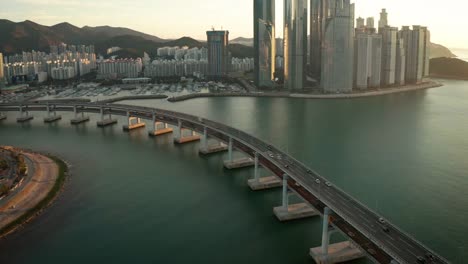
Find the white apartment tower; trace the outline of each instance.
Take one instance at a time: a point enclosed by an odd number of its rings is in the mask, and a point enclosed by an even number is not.
[[[322,44],[321,77],[321,86],[324,91],[336,93],[352,91],[354,78],[353,74],[354,58],[354,17],[355,5],[351,4],[350,0],[328,0],[329,15],[324,26],[324,35]]]
[[[386,9],[382,9],[382,12],[380,13],[379,26],[379,33],[381,28],[386,28],[384,27],[388,26],[388,12],[387,14]]]
[[[404,40],[405,54],[406,64],[405,77],[406,83],[418,83],[422,82],[423,77],[428,75],[429,71],[429,52],[430,34],[426,27],[417,26],[413,26],[412,30],[408,26],[404,26],[400,32],[400,38]]]
[[[362,32],[357,34],[356,38],[355,71],[355,87],[358,89],[376,88],[380,86],[381,80],[381,71],[382,63],[381,59],[382,49],[382,36],[377,34]]]
[[[395,84],[396,59],[397,47],[398,28],[386,26],[379,28],[379,33],[382,37],[382,70],[381,77],[382,83],[381,81],[382,86],[390,86]]]

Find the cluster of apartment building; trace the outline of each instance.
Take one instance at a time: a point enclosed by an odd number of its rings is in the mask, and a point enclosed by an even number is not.
[[[363,89],[384,87],[422,82],[424,76],[428,75],[429,63],[429,52],[430,34],[427,28],[419,26],[397,28],[389,26],[387,12],[383,8],[378,26],[374,25],[374,18],[363,19],[359,17],[355,28],[355,5],[349,0],[310,0],[310,13],[308,8],[308,0],[284,0],[284,37],[282,41],[275,38],[275,1],[263,0],[254,0],[254,70],[255,84],[259,87],[270,87],[275,85],[275,71],[281,68],[284,76],[284,88],[291,90],[301,90],[307,87],[319,87],[325,92],[339,93],[350,92],[354,89]],[[282,52],[283,60],[278,60],[278,54]],[[310,45],[307,37],[310,33]],[[280,68],[276,63],[283,63]],[[307,18],[310,14],[310,24]],[[306,79],[314,82],[306,82]]]
[[[149,63],[145,62],[149,59],[130,59],[106,60],[98,63],[98,78],[103,79],[134,78],[143,76],[151,78],[172,77],[184,77],[191,76],[199,78],[203,78],[209,75],[209,61],[205,59],[196,60],[198,59],[164,59],[158,58]],[[246,58],[242,59],[238,58],[232,58],[231,60],[230,71],[238,72],[253,71],[253,58]]]
[[[207,71],[208,65],[208,60],[194,60],[196,59],[178,60],[174,59],[170,60],[162,59],[156,59],[150,64],[145,66],[144,75],[146,77],[159,77],[182,76],[190,76],[201,77],[205,75]]]
[[[129,78],[138,78],[143,68],[143,61],[139,58],[137,59],[128,59],[106,60],[100,61],[98,64],[98,72],[97,79],[106,79]]]
[[[213,45],[208,44],[208,48],[204,47],[200,48],[178,47],[163,47],[157,49],[157,57],[152,62],[149,56],[145,53],[143,59],[106,60],[98,63],[98,78],[116,79],[117,78],[134,78],[142,76],[152,78],[194,76],[192,77],[203,78],[209,76],[214,76],[217,74],[210,74],[210,69],[214,68],[214,64],[218,62],[215,55],[211,56],[209,54],[210,49],[213,49]],[[223,69],[217,71],[219,77],[226,75],[229,71],[242,72],[253,70],[253,58],[232,58],[229,54],[225,52],[226,57],[222,59],[223,65]],[[223,49],[227,51],[227,44]],[[210,58],[212,62],[210,68]],[[223,34],[228,31],[222,31]],[[218,69],[222,68],[219,65]]]
[[[193,47],[195,48],[190,48],[187,46],[180,47],[177,46],[173,47],[165,47],[159,48],[157,49],[157,53],[158,57],[163,58],[165,58],[170,57],[175,59],[176,60],[207,60],[208,56],[208,52],[207,48],[203,47],[201,48]]]
[[[95,49],[94,45],[88,45],[90,46],[84,45],[69,45],[65,43],[62,43],[58,45],[54,45],[50,46],[50,53],[53,54],[61,54],[67,52],[71,52],[88,53],[95,53]]]
[[[45,81],[49,78],[56,80],[65,80],[85,75],[96,69],[96,57],[95,53],[88,53],[88,51],[94,51],[94,47],[81,45],[77,46],[72,45],[67,47],[66,43],[61,45],[50,47],[51,53],[31,51],[32,52],[25,52],[8,56],[0,56],[1,76],[7,83],[21,83],[31,81],[37,81],[40,83]]]
[[[354,86],[357,89],[363,89],[405,85],[407,83],[417,83],[422,81],[423,77],[429,75],[429,51],[430,33],[426,27],[416,26],[412,28],[405,26],[400,30],[396,27],[392,27],[388,25],[388,14],[384,8],[381,13],[377,31],[372,17],[365,19],[358,17],[355,32],[355,54],[354,59],[355,63],[354,68],[355,73]]]

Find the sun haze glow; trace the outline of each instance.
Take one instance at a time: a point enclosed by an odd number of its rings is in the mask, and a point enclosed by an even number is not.
[[[165,38],[178,38],[182,36],[189,36],[199,39],[206,39],[205,31],[213,26],[230,30],[232,39],[240,36],[251,37],[253,29],[252,22],[253,5],[252,0],[238,0],[234,1],[218,0],[138,0],[134,1],[122,0],[103,0],[99,1],[91,0],[10,0],[3,3],[0,12],[0,18],[8,19],[17,22],[29,19],[40,24],[51,25],[63,22],[68,22],[80,27],[85,25],[94,26],[106,25],[126,27]],[[392,26],[413,25],[421,25],[428,26],[431,31],[433,42],[440,43],[450,47],[468,48],[468,34],[463,34],[463,29],[468,28],[468,20],[464,14],[468,7],[468,3],[458,0],[445,0],[442,5],[440,1],[428,0],[356,0],[356,17],[360,16],[364,17],[375,16],[377,21],[381,8],[386,8],[389,13],[389,20]],[[277,12],[277,34],[282,36],[282,6],[283,0],[276,0]]]

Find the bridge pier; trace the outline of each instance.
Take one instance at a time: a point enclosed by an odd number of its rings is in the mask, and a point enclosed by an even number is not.
[[[130,115],[130,112],[127,112],[127,116],[128,124],[123,126],[123,130],[128,132],[129,131],[136,129],[145,127],[147,125],[143,122],[141,122],[141,118],[134,117]],[[134,122],[135,121],[137,122]]]
[[[176,131],[177,131],[174,139],[174,143],[177,144],[183,144],[198,141],[201,139],[199,135],[196,135],[194,131],[192,130],[182,128],[182,124],[181,120],[178,120],[178,125]],[[190,135],[188,136],[184,136],[184,130],[189,130]]]
[[[5,115],[3,112],[2,112],[0,112],[0,121],[7,119],[6,113]]]
[[[238,159],[234,160],[233,157],[233,140],[230,136],[228,146],[228,160],[224,162],[224,167],[227,169],[237,169],[254,166],[254,161],[252,158],[248,157]]]
[[[278,220],[282,222],[306,218],[315,216],[319,214],[312,206],[306,203],[289,204],[289,196],[290,194],[288,184],[288,180],[289,176],[286,174],[283,175],[282,184],[283,189],[282,194],[282,206],[277,207],[273,208],[273,212],[278,219]]]
[[[103,107],[101,107],[100,111],[101,117],[101,121],[98,121],[97,124],[98,127],[104,127],[118,123],[116,119],[112,119],[111,113],[109,110],[109,114],[107,119],[105,119],[105,111]]]
[[[209,141],[207,131],[207,127],[204,127],[204,131],[201,139],[201,143],[199,151],[199,154],[203,155],[207,155],[216,153],[226,151],[228,150],[228,146],[225,144],[221,142],[219,142],[215,144],[210,145],[208,141]]]
[[[78,111],[77,106],[74,106],[74,119],[73,119],[69,122],[73,125],[81,124],[82,123],[86,122],[90,120],[89,116],[85,116],[83,111],[82,113],[81,111],[81,116],[78,116]]]
[[[255,153],[254,162],[254,178],[248,180],[248,184],[250,188],[254,191],[263,190],[281,187],[282,185],[281,179],[275,175],[274,176],[266,177],[260,177],[259,174],[260,165],[259,162],[258,153]]]
[[[173,131],[173,129],[168,127],[168,125],[167,123],[159,122],[156,120],[156,116],[153,112],[152,123],[152,130],[149,131],[149,136],[153,137],[165,134],[172,133]],[[163,128],[159,128],[159,127],[161,124]]]
[[[58,121],[62,119],[62,116],[56,114],[55,106],[53,106],[53,111],[51,111],[50,106],[51,105],[47,104],[47,115],[49,115],[45,118],[44,119],[44,123],[52,123]],[[51,114],[52,113],[54,114]]]
[[[17,122],[20,123],[28,122],[29,121],[33,119],[34,118],[31,114],[30,116],[29,113],[30,112],[23,110],[23,106],[20,106],[20,117],[17,118]]]
[[[342,242],[329,245],[330,238],[332,234],[335,230],[333,228],[330,224],[330,216],[331,210],[327,207],[324,208],[322,239],[322,244],[320,247],[312,248],[310,250],[310,254],[317,264],[330,264],[337,263],[346,262],[360,258],[365,256],[363,252],[352,243],[349,241]],[[328,229],[332,228],[332,230]]]

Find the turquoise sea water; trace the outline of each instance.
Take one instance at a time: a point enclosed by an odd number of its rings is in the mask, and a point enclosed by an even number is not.
[[[65,113],[64,120],[57,125],[44,125],[38,116],[30,125],[19,125],[14,122],[14,115],[0,125],[0,144],[21,146],[59,154],[73,164],[73,174],[61,198],[39,218],[20,232],[0,242],[0,263],[303,263],[313,263],[308,256],[308,248],[320,245],[322,221],[318,218],[282,224],[274,218],[271,208],[281,203],[280,190],[255,193],[250,191],[245,181],[252,176],[252,170],[226,171],[222,168],[223,154],[201,159],[197,154],[197,145],[173,146],[170,135],[150,140],[145,130],[123,133],[120,125],[102,130],[95,127],[95,119],[85,126],[70,127]],[[441,88],[379,97],[345,100],[313,100],[270,98],[204,98],[173,104],[159,100],[124,102],[171,109],[199,115],[235,126],[266,140],[285,150],[405,230],[454,263],[464,263],[468,255],[468,99],[468,82],[442,81],[447,85]],[[363,259],[353,263],[368,263]]]

